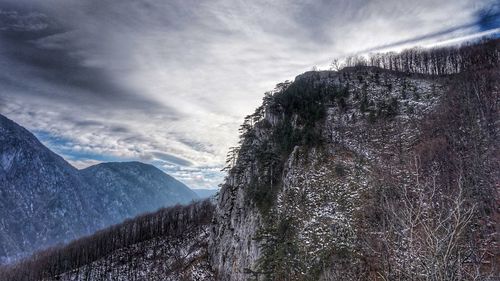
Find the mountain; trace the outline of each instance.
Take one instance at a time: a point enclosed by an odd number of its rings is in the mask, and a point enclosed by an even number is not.
[[[209,198],[214,196],[220,191],[217,189],[191,189],[201,198]]]
[[[230,151],[226,177],[213,208],[208,201],[153,215],[150,219],[136,218],[118,227],[31,258],[22,263],[0,269],[0,280],[80,280],[94,276],[100,280],[412,280],[497,280],[500,274],[499,218],[499,137],[500,39],[456,48],[414,49],[397,54],[375,54],[372,59],[352,58],[347,66],[337,71],[311,71],[298,76],[291,82],[279,83],[275,90],[266,94],[262,105],[246,118],[241,128],[240,145]],[[193,229],[184,236],[175,236],[174,243],[168,244],[173,234]],[[141,239],[129,239],[135,228]],[[106,247],[104,241],[113,241],[113,247]],[[194,272],[192,264],[199,265]]]
[[[114,163],[101,163],[81,170],[80,173],[86,182],[96,188],[96,195],[102,202],[108,213],[115,219],[114,223],[120,222],[123,218],[130,217],[146,212],[154,211],[162,207],[178,204],[188,203],[198,197],[194,192],[185,185],[151,165],[138,162],[118,162]]]
[[[7,261],[45,247],[70,240],[85,234],[91,233],[106,226],[120,222],[124,219],[170,205],[189,202],[198,197],[184,185],[152,166],[136,162],[126,163],[111,163],[101,164],[79,171],[59,156],[48,149],[30,132],[5,117],[0,115],[0,247],[0,261]]]
[[[212,264],[219,280],[398,280],[492,280],[500,276],[500,247],[498,243],[500,223],[498,182],[500,178],[499,137],[500,39],[465,46],[435,49],[411,49],[400,53],[376,54],[368,60],[363,57],[349,59],[351,63],[339,71],[313,71],[297,76],[293,82],[282,83],[264,97],[263,105],[246,118],[241,128],[240,146],[232,150],[226,163],[236,163],[227,167],[228,175],[220,192],[209,249]]]
[[[0,241],[0,258],[12,257],[76,237],[84,233],[88,233],[104,226],[106,218],[92,203],[90,193],[92,189],[80,176],[79,171],[39,142],[34,135],[5,117],[0,115],[0,212],[1,216]]]

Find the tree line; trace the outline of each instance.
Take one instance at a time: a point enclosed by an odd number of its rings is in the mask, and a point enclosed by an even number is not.
[[[413,48],[404,50],[400,52],[379,53],[371,54],[367,57],[363,56],[348,56],[343,63],[338,59],[334,59],[331,64],[331,70],[339,70],[345,67],[357,67],[364,66],[377,67],[393,71],[408,73],[414,73],[432,75],[443,75],[454,74],[467,71],[473,71],[479,67],[484,68],[492,68],[497,67],[500,61],[500,39],[482,41],[478,43],[468,43],[462,46],[458,46],[435,48]]]
[[[122,248],[158,237],[167,237],[174,238],[181,237],[187,231],[203,227],[211,223],[214,210],[214,206],[208,199],[185,206],[178,205],[161,209],[153,213],[144,214],[124,222],[99,231],[92,235],[75,240],[66,245],[56,246],[39,252],[15,264],[0,267],[0,280],[6,281],[10,280],[23,281],[40,280],[50,278],[86,265],[105,257],[115,251]]]

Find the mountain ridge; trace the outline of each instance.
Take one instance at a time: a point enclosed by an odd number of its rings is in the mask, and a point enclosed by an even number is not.
[[[117,223],[126,218],[163,207],[180,203],[187,203],[199,197],[183,184],[151,165],[137,162],[100,164],[86,169],[78,170],[60,156],[46,147],[30,132],[4,116],[0,114],[0,213],[2,217],[2,224],[0,230],[0,262],[18,258],[40,248],[71,240],[85,234],[89,234],[108,225]],[[114,171],[107,171],[108,179],[99,177],[107,167],[115,167]],[[110,184],[109,179],[119,178],[120,183]],[[111,193],[121,189],[126,189],[118,193]]]
[[[104,200],[106,205],[113,204],[112,210],[122,214],[126,214],[126,217],[132,217],[146,211],[153,211],[157,208],[171,205],[188,203],[199,198],[196,193],[174,178],[152,165],[136,161],[129,162],[109,162],[97,164],[79,171],[85,180],[95,186],[106,187],[99,193],[99,197]],[[120,198],[121,202],[114,201],[113,198]],[[125,206],[124,202],[129,202]]]

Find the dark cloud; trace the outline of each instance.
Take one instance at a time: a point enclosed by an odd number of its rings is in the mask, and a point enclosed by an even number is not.
[[[391,48],[398,46],[412,44],[417,44],[425,40],[437,39],[445,37],[457,32],[476,28],[482,31],[494,30],[500,28],[500,2],[498,2],[479,10],[475,13],[475,17],[468,22],[448,28],[443,29],[438,31],[410,38],[381,45],[368,49],[360,50],[359,53],[363,53]]]
[[[493,0],[493,1],[491,5],[479,10],[477,13],[477,24],[479,27],[481,31],[492,30],[490,29],[500,28],[500,1],[496,0]]]
[[[7,32],[38,32],[45,31],[51,28],[52,23],[46,15],[42,13],[33,12],[19,13],[18,11],[8,10],[0,10],[0,30]]]
[[[96,121],[92,120],[74,120],[74,124],[77,126],[86,127],[102,127],[104,123]]]
[[[116,82],[114,78],[118,73],[111,73],[104,67],[93,66],[88,64],[85,54],[86,50],[82,47],[78,33],[65,27],[52,16],[31,9],[24,9],[15,5],[4,5],[0,4],[0,39],[2,43],[0,47],[0,79],[1,87],[10,89],[24,95],[45,95],[49,98],[66,100],[70,102],[86,103],[96,106],[110,104],[114,106],[158,108],[158,104]],[[162,110],[176,112],[172,108],[162,107]]]
[[[156,158],[160,160],[161,160],[174,164],[182,166],[191,166],[194,164],[193,163],[187,160],[167,153],[159,152],[155,152],[151,154]]]
[[[116,133],[128,133],[129,131],[129,129],[124,127],[118,126],[112,126],[110,129],[111,132]]]

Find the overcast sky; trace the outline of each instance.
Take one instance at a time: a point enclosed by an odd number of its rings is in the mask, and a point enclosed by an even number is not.
[[[260,103],[265,91],[273,89],[276,83],[289,79],[315,66],[326,66],[331,59],[365,50],[395,48],[416,45],[430,45],[499,32],[499,0],[477,0],[420,1],[410,0],[347,0],[343,1],[305,0],[286,1],[236,0],[42,0],[0,0],[0,112],[32,131],[50,148],[79,168],[103,161],[138,160],[154,164],[193,188],[215,188],[222,180],[221,168],[228,148],[237,143],[237,130],[245,115],[251,114]]]

